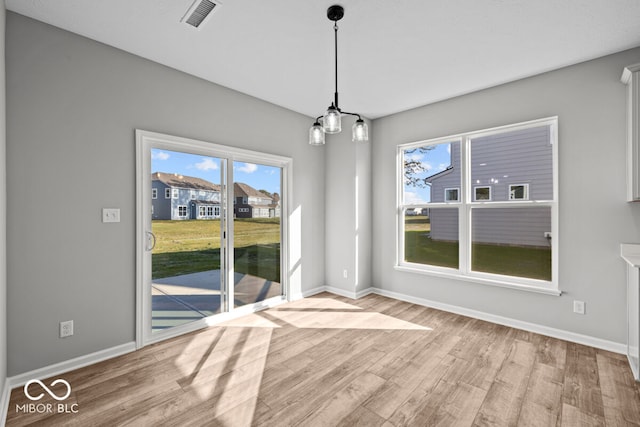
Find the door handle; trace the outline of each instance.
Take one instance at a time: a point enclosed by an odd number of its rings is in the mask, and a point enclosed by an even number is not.
[[[146,251],[151,251],[155,248],[156,242],[156,238],[155,234],[149,231],[146,232],[147,236],[147,244]],[[152,243],[150,247],[149,248],[149,243]]]

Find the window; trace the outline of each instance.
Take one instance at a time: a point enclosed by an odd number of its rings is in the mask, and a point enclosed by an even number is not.
[[[455,202],[459,201],[459,189],[457,188],[446,188],[445,191],[445,200],[446,202],[450,202],[455,201]]]
[[[542,292],[557,295],[557,241],[547,236],[558,236],[557,163],[557,118],[550,118],[398,146],[399,171],[398,180],[398,253],[397,268],[409,271],[448,276],[484,283]],[[536,182],[535,193],[530,192],[531,182]]]
[[[528,200],[529,186],[528,184],[518,184],[514,185],[509,185],[509,200]]]
[[[196,191],[194,190],[190,190],[190,198],[191,200],[195,200],[196,198]]]
[[[171,197],[171,189],[169,188],[165,188],[165,199],[170,199]]]
[[[179,189],[175,188],[173,188],[172,191],[172,198],[174,199],[178,199],[179,197]]]
[[[157,199],[157,188],[152,188],[152,199]]]
[[[474,187],[474,200],[477,201],[490,201],[491,199],[491,187],[485,186],[483,187]]]
[[[186,218],[187,216],[187,206],[181,205],[179,206],[178,207],[178,217],[182,218]]]

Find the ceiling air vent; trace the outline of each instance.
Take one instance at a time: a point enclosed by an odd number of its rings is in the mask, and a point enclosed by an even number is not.
[[[181,21],[196,28],[199,28],[215,8],[221,6],[219,1],[214,2],[209,0],[196,0],[189,9],[184,16]]]

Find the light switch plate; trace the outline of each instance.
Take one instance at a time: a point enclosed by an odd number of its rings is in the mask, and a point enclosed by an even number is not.
[[[120,222],[120,209],[116,208],[103,208],[102,211],[102,222],[105,223],[116,223]]]

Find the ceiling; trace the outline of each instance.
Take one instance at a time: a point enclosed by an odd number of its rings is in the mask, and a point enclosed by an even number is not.
[[[339,88],[341,108],[373,119],[627,49],[640,46],[640,0],[340,0],[346,14],[339,24]],[[194,0],[6,0],[7,9],[53,25],[213,82],[310,116],[320,116],[333,99],[333,23],[326,18],[326,10],[336,0],[223,0],[198,31],[180,21]]]

